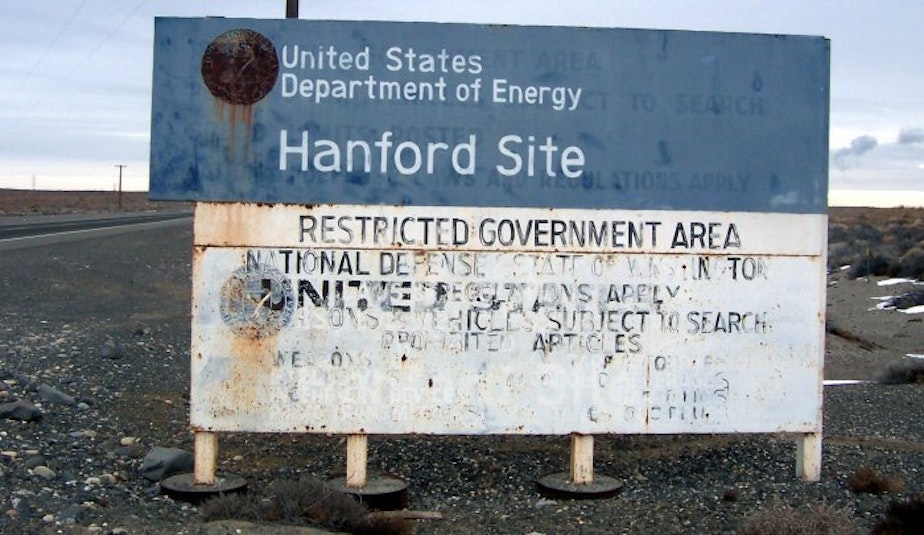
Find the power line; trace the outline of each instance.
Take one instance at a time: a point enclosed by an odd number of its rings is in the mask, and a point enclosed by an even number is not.
[[[142,6],[146,0],[140,0],[130,12],[98,42],[92,50],[83,58],[74,64],[73,68],[66,73],[53,84],[53,87],[62,87],[64,83],[75,73],[79,70],[98,53],[101,48],[120,30],[121,30]],[[37,106],[43,103],[48,94],[34,102],[33,106]]]
[[[15,95],[23,86],[34,74],[38,68],[43,62],[49,53],[55,46],[60,38],[71,25],[88,0],[81,0],[64,24],[59,29],[53,38],[43,51],[38,59],[34,62],[29,70],[21,79],[13,91]]]

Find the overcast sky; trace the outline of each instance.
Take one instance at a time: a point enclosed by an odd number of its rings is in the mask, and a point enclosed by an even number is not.
[[[816,35],[831,39],[832,53],[831,78],[830,183],[834,199],[843,198],[842,190],[875,190],[917,192],[892,195],[896,203],[924,205],[924,31],[924,2],[913,0],[571,0],[301,0],[300,18],[318,19],[383,20],[527,24],[697,30]],[[210,1],[190,0],[3,0],[0,7],[0,187],[52,189],[113,189],[119,175],[115,164],[124,164],[124,188],[147,190],[153,21],[155,16],[208,16],[284,18],[285,0]]]

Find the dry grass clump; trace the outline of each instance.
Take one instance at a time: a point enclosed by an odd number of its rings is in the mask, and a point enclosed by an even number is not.
[[[910,360],[889,366],[877,377],[877,381],[882,384],[888,384],[892,385],[901,384],[924,384],[924,359],[908,359]]]
[[[886,513],[886,517],[875,526],[872,531],[872,535],[902,535],[916,533],[924,533],[924,494],[907,501],[891,503]]]
[[[769,508],[760,510],[746,518],[743,526],[739,533],[743,535],[834,535],[857,534],[862,532],[853,526],[849,512],[822,504],[814,506],[810,505],[796,509],[784,503],[775,503]]]
[[[888,493],[899,493],[905,490],[905,483],[901,479],[894,477],[881,475],[869,467],[865,466],[858,469],[848,477],[847,482],[848,487],[855,493],[883,494]]]
[[[345,494],[336,490],[317,480],[304,479],[298,482],[290,481],[276,482],[268,485],[263,496],[236,494],[219,497],[205,502],[200,507],[200,512],[205,521],[222,520],[227,519],[266,522],[278,522],[297,525],[311,525],[359,534],[405,535],[411,533],[411,526],[405,519],[372,515],[367,507]]]

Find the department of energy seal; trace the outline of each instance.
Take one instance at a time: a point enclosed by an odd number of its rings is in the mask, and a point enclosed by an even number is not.
[[[275,48],[268,38],[252,30],[246,29],[234,29],[221,34],[212,41],[205,50],[201,65],[201,72],[204,82],[213,96],[231,105],[250,105],[264,98],[273,88],[277,79],[279,68],[278,56]]]
[[[262,338],[272,336],[289,323],[295,311],[295,294],[290,280],[275,268],[267,267],[255,268],[251,266],[244,266],[234,271],[231,276],[223,285],[220,291],[220,313],[223,321],[235,334],[250,338]]]

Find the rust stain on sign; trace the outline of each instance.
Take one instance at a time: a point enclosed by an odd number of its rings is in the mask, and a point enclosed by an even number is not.
[[[242,409],[245,413],[255,411],[260,413],[260,406],[268,400],[266,394],[259,391],[253,378],[266,376],[272,369],[271,355],[275,354],[277,343],[276,337],[252,338],[236,336],[232,342],[230,352],[232,361],[231,380],[225,386],[227,394],[233,407]]]
[[[253,105],[243,105],[229,104],[216,98],[213,103],[216,120],[219,124],[227,122],[229,126],[229,131],[228,158],[231,159],[234,157],[238,132],[238,122],[243,125],[243,133],[245,140],[245,151],[249,152],[251,147],[253,119]]]
[[[252,139],[253,105],[267,96],[275,85],[279,70],[278,55],[272,42],[260,33],[247,29],[234,29],[221,34],[210,43],[204,52],[201,65],[201,77],[214,99],[214,111],[220,124],[227,119],[229,126],[228,158],[233,158],[237,136],[237,126],[239,122],[245,127],[244,134],[248,153]]]

